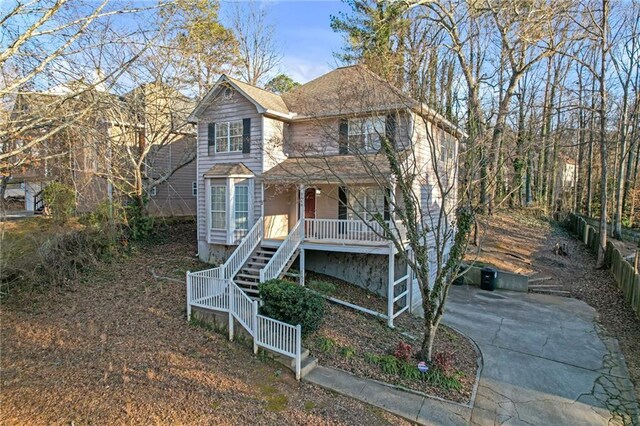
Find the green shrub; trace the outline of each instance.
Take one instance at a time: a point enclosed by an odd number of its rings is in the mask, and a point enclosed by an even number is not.
[[[43,198],[45,203],[55,222],[59,224],[65,224],[73,215],[75,210],[76,204],[75,192],[73,188],[67,185],[57,182],[51,182],[43,191]]]
[[[380,356],[367,352],[364,354],[364,358],[366,362],[372,364],[376,365],[378,364],[380,360]]]
[[[152,230],[153,230],[154,222],[153,218],[148,215],[145,208],[146,200],[144,197],[142,201],[134,197],[126,207],[126,218],[129,230],[129,235],[132,240],[137,241],[142,240],[149,236]]]
[[[274,279],[259,285],[259,295],[263,302],[261,309],[261,313],[272,318],[294,325],[300,324],[302,327],[302,333],[306,336],[318,329],[321,325],[325,310],[325,301],[321,296],[314,293],[308,289],[286,281]]]

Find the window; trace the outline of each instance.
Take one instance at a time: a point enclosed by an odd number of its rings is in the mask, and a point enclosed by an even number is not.
[[[154,186],[152,187],[151,187],[149,192],[150,194],[150,196],[155,197],[157,194],[157,188],[158,187]]]
[[[243,124],[242,120],[235,120],[237,121],[221,122],[216,124],[215,137],[215,153],[226,152],[241,152],[243,147]]]
[[[193,181],[192,184],[192,196],[196,197],[197,195],[197,181]]]
[[[235,188],[235,229],[248,230],[249,228],[249,186],[241,186],[237,185]]]
[[[374,220],[375,214],[384,215],[385,200],[384,199],[384,191],[380,188],[368,188],[363,187],[359,188],[349,188],[348,195],[348,201],[350,208],[348,215],[348,219],[357,220],[361,218],[368,221]]]
[[[376,152],[380,150],[381,146],[381,138],[385,136],[385,116],[376,116],[370,117],[354,119],[350,119],[348,123],[348,143],[350,151],[357,151]]]
[[[445,170],[452,170],[454,160],[456,145],[455,139],[441,130],[440,132],[441,144],[440,160],[445,168]]]
[[[211,186],[210,197],[210,212],[211,216],[210,221],[210,225],[212,229],[226,229],[226,186]]]

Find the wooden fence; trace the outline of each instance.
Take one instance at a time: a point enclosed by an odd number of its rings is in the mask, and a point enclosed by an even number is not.
[[[606,264],[610,267],[618,287],[622,290],[626,301],[640,318],[640,276],[633,265],[625,259],[620,251],[608,240],[606,248],[605,255]],[[566,227],[594,252],[597,252],[599,241],[599,233],[597,229],[589,224],[585,219],[571,213],[567,218],[566,223]]]

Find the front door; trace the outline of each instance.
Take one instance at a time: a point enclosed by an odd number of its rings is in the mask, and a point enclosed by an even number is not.
[[[305,219],[316,219],[316,188],[307,188],[305,192]]]

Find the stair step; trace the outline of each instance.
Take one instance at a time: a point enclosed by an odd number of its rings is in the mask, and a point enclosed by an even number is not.
[[[546,294],[553,295],[566,296],[570,296],[572,292],[562,290],[546,289],[530,289],[532,293]]]
[[[563,286],[559,284],[535,284],[533,285],[529,285],[529,288],[531,289],[535,289],[554,288],[563,288]]]
[[[236,279],[241,279],[247,281],[255,280],[256,282],[260,281],[260,277],[255,275],[245,274],[243,274],[242,272],[236,275]]]
[[[302,363],[308,358],[310,353],[308,349],[304,348],[302,348],[301,357],[301,363]],[[295,370],[295,359],[291,359],[291,360],[290,364],[291,368]]]
[[[311,357],[307,357],[304,361],[302,361],[301,365],[300,378],[304,377],[312,371],[313,371],[318,364],[318,362],[316,358]]]
[[[247,292],[258,292],[257,288],[259,284],[259,283],[240,280],[235,280],[234,282],[241,288]]]

